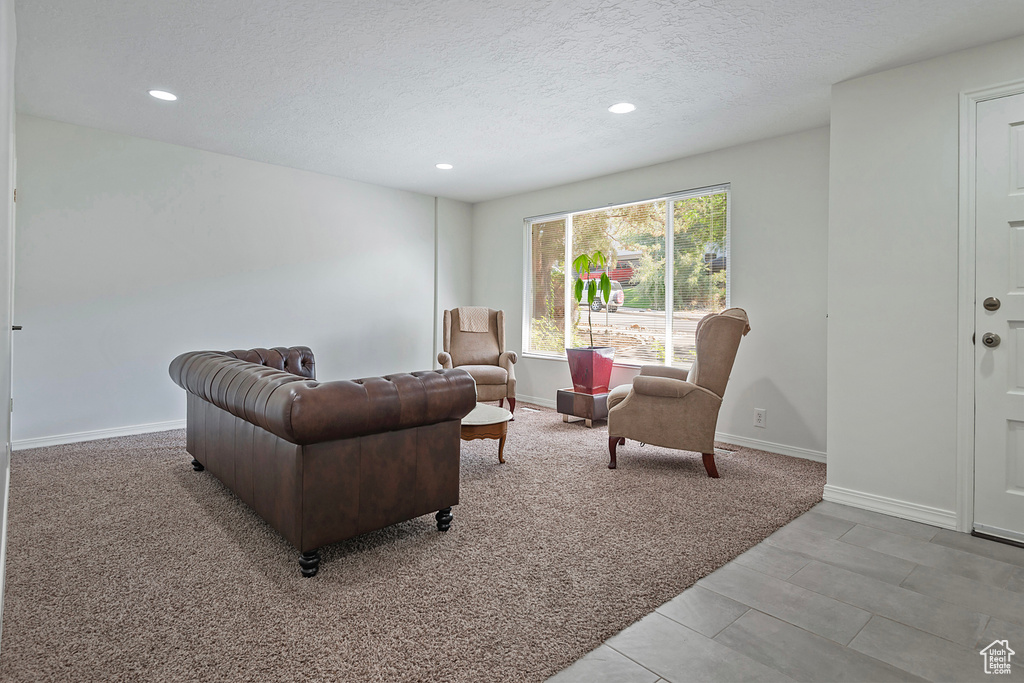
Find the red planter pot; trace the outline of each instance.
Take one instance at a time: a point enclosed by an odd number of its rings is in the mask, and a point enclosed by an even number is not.
[[[566,352],[573,383],[573,390],[578,393],[595,394],[608,392],[614,354],[614,347],[585,347],[581,348],[567,348]]]

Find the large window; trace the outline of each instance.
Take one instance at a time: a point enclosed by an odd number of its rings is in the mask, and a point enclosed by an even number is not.
[[[595,345],[615,347],[617,363],[634,364],[656,363],[687,366],[695,359],[695,327],[704,315],[728,307],[728,185],[669,195],[653,200],[588,211],[528,218],[526,228],[529,259],[525,298],[527,315],[524,320],[526,353],[564,357],[564,348],[589,345],[592,332]],[[576,276],[599,277],[601,273],[576,274],[570,267],[575,256],[600,250],[610,259],[606,270],[614,285],[609,302],[596,300],[590,311],[580,309],[571,294]]]

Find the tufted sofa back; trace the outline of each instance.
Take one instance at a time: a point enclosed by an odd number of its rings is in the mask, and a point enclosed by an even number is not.
[[[311,379],[315,379],[315,366],[313,353],[309,347],[303,346],[277,347],[271,349],[257,348],[246,350],[234,350],[226,352],[228,356],[252,363]]]
[[[237,354],[262,356],[266,349],[255,349],[251,351],[225,353],[214,351],[189,352],[176,357],[169,367],[170,377],[185,390],[242,419],[257,425],[291,443],[305,445],[457,420],[469,413],[476,404],[475,381],[466,371],[457,369],[394,374],[389,376],[321,383],[301,375],[239,359]],[[292,349],[274,349],[267,355],[275,362],[278,351],[284,367],[304,367],[302,349],[308,354],[308,370],[312,375],[313,365],[312,353],[305,346]]]

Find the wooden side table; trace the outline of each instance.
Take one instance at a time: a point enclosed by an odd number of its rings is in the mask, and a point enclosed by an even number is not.
[[[591,429],[594,420],[603,420],[607,418],[608,412],[607,401],[608,393],[588,394],[575,392],[570,389],[557,390],[556,403],[557,412],[563,415],[563,422],[569,422],[571,417],[583,418],[587,427]]]
[[[467,415],[461,421],[461,440],[486,439],[499,439],[498,454],[499,463],[504,463],[503,451],[506,439],[508,422],[512,416],[510,411],[500,407],[480,403]]]

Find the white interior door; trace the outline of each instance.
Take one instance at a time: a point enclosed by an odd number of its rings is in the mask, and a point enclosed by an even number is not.
[[[977,103],[976,210],[975,375],[975,531],[1024,542],[1024,93]]]

